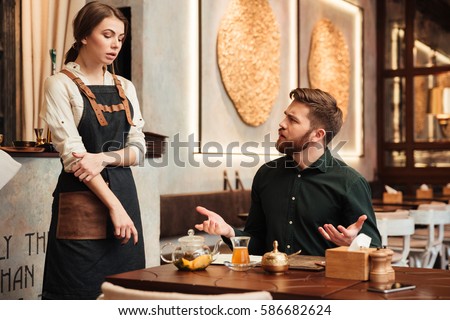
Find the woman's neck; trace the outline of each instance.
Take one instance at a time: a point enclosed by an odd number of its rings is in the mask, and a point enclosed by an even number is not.
[[[104,83],[104,74],[106,69],[104,65],[95,63],[93,63],[89,60],[85,59],[83,59],[83,57],[79,55],[75,61],[80,67],[80,69],[89,82],[89,84],[96,85],[103,85]]]

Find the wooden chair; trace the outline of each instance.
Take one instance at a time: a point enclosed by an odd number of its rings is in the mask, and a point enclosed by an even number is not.
[[[166,292],[148,291],[125,288],[121,286],[115,285],[109,282],[104,282],[101,287],[103,293],[96,299],[101,300],[273,300],[272,295],[266,291],[258,291],[239,293],[217,294],[190,294],[174,292]]]
[[[382,238],[382,245],[387,247],[394,251],[394,255],[392,259],[392,265],[401,266],[408,266],[408,258],[410,251],[411,235],[414,234],[415,227],[415,223],[413,218],[409,216],[409,211],[405,210],[398,210],[394,212],[389,212],[375,213],[377,221],[377,226]]]

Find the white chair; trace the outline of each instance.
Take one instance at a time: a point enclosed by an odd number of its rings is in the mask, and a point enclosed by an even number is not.
[[[415,210],[411,210],[411,216],[414,218],[416,226],[416,230],[411,240],[411,249],[410,256],[411,266],[419,267],[432,268],[434,267],[437,257],[440,253],[442,256],[444,233],[444,225],[450,223],[450,213],[446,210],[442,210],[428,209],[426,210],[419,209]],[[419,230],[419,225],[426,229],[425,236]]]
[[[265,291],[259,291],[239,293],[217,294],[189,294],[174,292],[164,292],[148,291],[125,288],[121,286],[115,285],[109,282],[104,282],[101,287],[102,293],[97,299],[100,300],[272,300],[273,298],[269,292]]]
[[[431,209],[439,211],[447,211],[447,223],[444,223],[444,225],[438,225],[434,227],[434,235],[437,239],[442,238],[442,244],[441,249],[439,255],[440,255],[441,269],[446,269],[448,268],[450,253],[450,205],[444,203],[440,203],[432,202],[433,203],[420,205],[418,209],[424,210]],[[428,239],[429,235],[429,228],[419,228],[415,230],[414,239]]]
[[[410,251],[410,243],[411,235],[414,234],[415,227],[415,223],[413,218],[409,216],[409,212],[406,210],[399,210],[394,212],[375,212],[378,229],[381,235],[382,245],[387,247],[394,251],[394,255],[392,259],[392,265],[399,266],[408,266],[408,258]]]
[[[444,269],[449,269],[450,271],[450,224],[448,224],[444,226],[443,251],[442,249],[441,254],[441,268]]]

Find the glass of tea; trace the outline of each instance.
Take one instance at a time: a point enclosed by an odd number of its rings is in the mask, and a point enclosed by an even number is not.
[[[233,250],[232,256],[231,263],[236,264],[248,264],[250,263],[250,259],[248,249],[248,245],[250,240],[250,236],[238,236],[236,237],[231,237],[230,239],[232,244]]]

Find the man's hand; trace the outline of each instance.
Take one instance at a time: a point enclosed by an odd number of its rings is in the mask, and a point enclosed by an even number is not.
[[[222,217],[216,213],[205,208],[200,206],[196,207],[197,212],[207,217],[208,219],[204,221],[200,224],[195,224],[195,228],[201,231],[203,231],[209,234],[223,236],[229,238],[235,235],[234,230],[230,225],[226,223]]]
[[[331,224],[326,224],[322,227],[317,228],[319,231],[326,240],[330,241],[339,246],[349,246],[356,237],[360,231],[367,217],[366,215],[361,215],[355,223],[351,225],[346,228],[340,225],[336,228]]]

